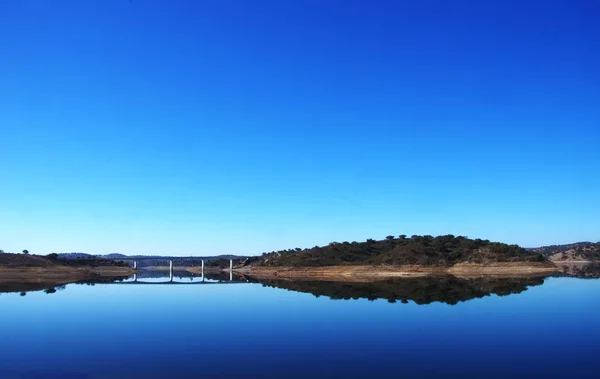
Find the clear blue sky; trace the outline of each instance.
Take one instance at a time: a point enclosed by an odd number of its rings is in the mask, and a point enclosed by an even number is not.
[[[529,246],[600,239],[600,3],[596,1],[498,1],[218,0],[206,1],[110,0],[0,1],[0,248],[11,251],[29,250],[34,253],[67,252],[196,255],[223,253],[256,254],[272,250],[406,234],[451,234],[492,239]]]

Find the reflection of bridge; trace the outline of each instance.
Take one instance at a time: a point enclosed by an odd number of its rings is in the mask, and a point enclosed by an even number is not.
[[[139,258],[121,258],[115,260],[122,261],[128,261],[133,263],[133,268],[136,269],[137,267],[137,259]],[[140,259],[147,260],[160,260],[164,261],[168,259],[160,258],[142,258]],[[204,273],[205,261],[205,259],[200,259],[201,261],[202,273]],[[229,258],[229,270],[232,271],[233,267],[233,260]],[[169,259],[170,272],[171,271],[172,273],[173,263],[173,259]]]
[[[229,284],[237,284],[248,283],[248,281],[211,281],[207,282],[203,281],[189,282],[165,281],[157,282],[152,282],[138,281],[134,279],[134,281],[120,282],[113,282],[107,284],[130,285],[167,285],[165,284],[172,285],[206,285]]]
[[[201,281],[191,282],[178,282],[173,280],[174,277],[173,272],[173,261],[169,259],[169,280],[167,281],[155,282],[139,281],[137,277],[137,272],[133,276],[133,281],[123,282],[115,282],[112,284],[145,284],[149,285],[160,284],[179,284],[183,285],[198,284],[222,284],[245,283],[248,281],[233,281],[233,262],[230,258],[229,275],[229,281],[206,282],[205,279],[204,264],[204,260],[202,260],[201,277]],[[137,269],[137,263],[134,259],[133,263],[133,267]]]

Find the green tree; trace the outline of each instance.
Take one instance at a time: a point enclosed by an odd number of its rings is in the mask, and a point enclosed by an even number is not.
[[[24,255],[25,254],[28,255],[29,253],[30,252],[26,249],[22,251]]]

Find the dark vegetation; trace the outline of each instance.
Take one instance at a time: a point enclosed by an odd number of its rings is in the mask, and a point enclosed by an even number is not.
[[[307,249],[296,249],[265,253],[261,256],[248,259],[247,264],[266,266],[307,266],[364,265],[413,265],[446,266],[464,262],[479,263],[510,262],[545,262],[546,258],[537,252],[529,251],[518,246],[478,239],[470,239],[466,237],[449,235],[435,237],[426,235],[408,237],[402,235],[397,238],[390,236],[378,241],[370,239],[364,242],[334,242],[322,247],[317,246]]]
[[[23,297],[29,292],[35,292],[42,291],[47,294],[52,294],[65,289],[67,285],[65,284],[58,284],[31,282],[10,282],[6,283],[0,283],[0,294],[5,293],[20,293]],[[97,284],[110,283],[118,281],[122,281],[126,278],[121,276],[119,277],[99,277],[92,280],[88,280],[75,282],[71,283],[73,284],[93,286]]]
[[[60,258],[54,254],[49,254],[47,257],[48,259],[57,264],[68,266],[77,266],[96,267],[103,266],[128,267],[129,263],[122,261],[113,260],[100,257],[85,258],[69,259]]]
[[[0,253],[0,267],[16,268],[17,267],[45,267],[52,266],[54,263],[50,260],[46,258],[41,256],[20,254],[4,253]]]
[[[0,267],[12,268],[27,267],[37,267],[64,266],[77,267],[84,266],[88,267],[111,266],[125,267],[129,265],[127,262],[118,261],[97,257],[88,258],[68,259],[61,258],[56,254],[50,254],[46,256],[42,256],[27,254],[22,254],[0,253]]]
[[[223,269],[229,268],[230,264],[230,263],[229,259],[216,259],[212,260],[209,260],[205,262],[205,267],[207,267]],[[233,266],[234,268],[238,266],[247,260],[249,258],[243,258],[241,259],[233,259]]]
[[[262,285],[294,291],[310,293],[317,297],[326,296],[332,299],[358,299],[362,298],[370,300],[385,299],[392,303],[398,301],[404,303],[412,301],[418,304],[427,304],[438,302],[454,305],[461,302],[494,294],[501,296],[520,293],[526,290],[528,286],[540,285],[544,283],[544,278],[492,278],[462,279],[451,276],[446,277],[406,278],[367,283],[353,283],[318,281],[261,280]]]

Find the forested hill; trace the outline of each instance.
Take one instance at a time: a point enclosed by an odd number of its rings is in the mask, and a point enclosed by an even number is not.
[[[518,246],[478,239],[471,239],[460,236],[447,235],[435,237],[431,236],[416,236],[408,237],[402,235],[397,238],[390,236],[383,240],[377,240],[369,239],[364,242],[334,242],[322,247],[317,246],[307,249],[295,249],[266,253],[259,257],[249,259],[246,264],[265,266],[324,266],[347,265],[412,265],[447,266],[465,262],[479,263],[510,262],[543,262],[547,259],[537,252],[529,251]]]
[[[579,242],[575,243],[562,245],[554,245],[546,246],[530,249],[533,252],[539,253],[555,261],[600,261],[600,242],[592,243],[594,242]]]

